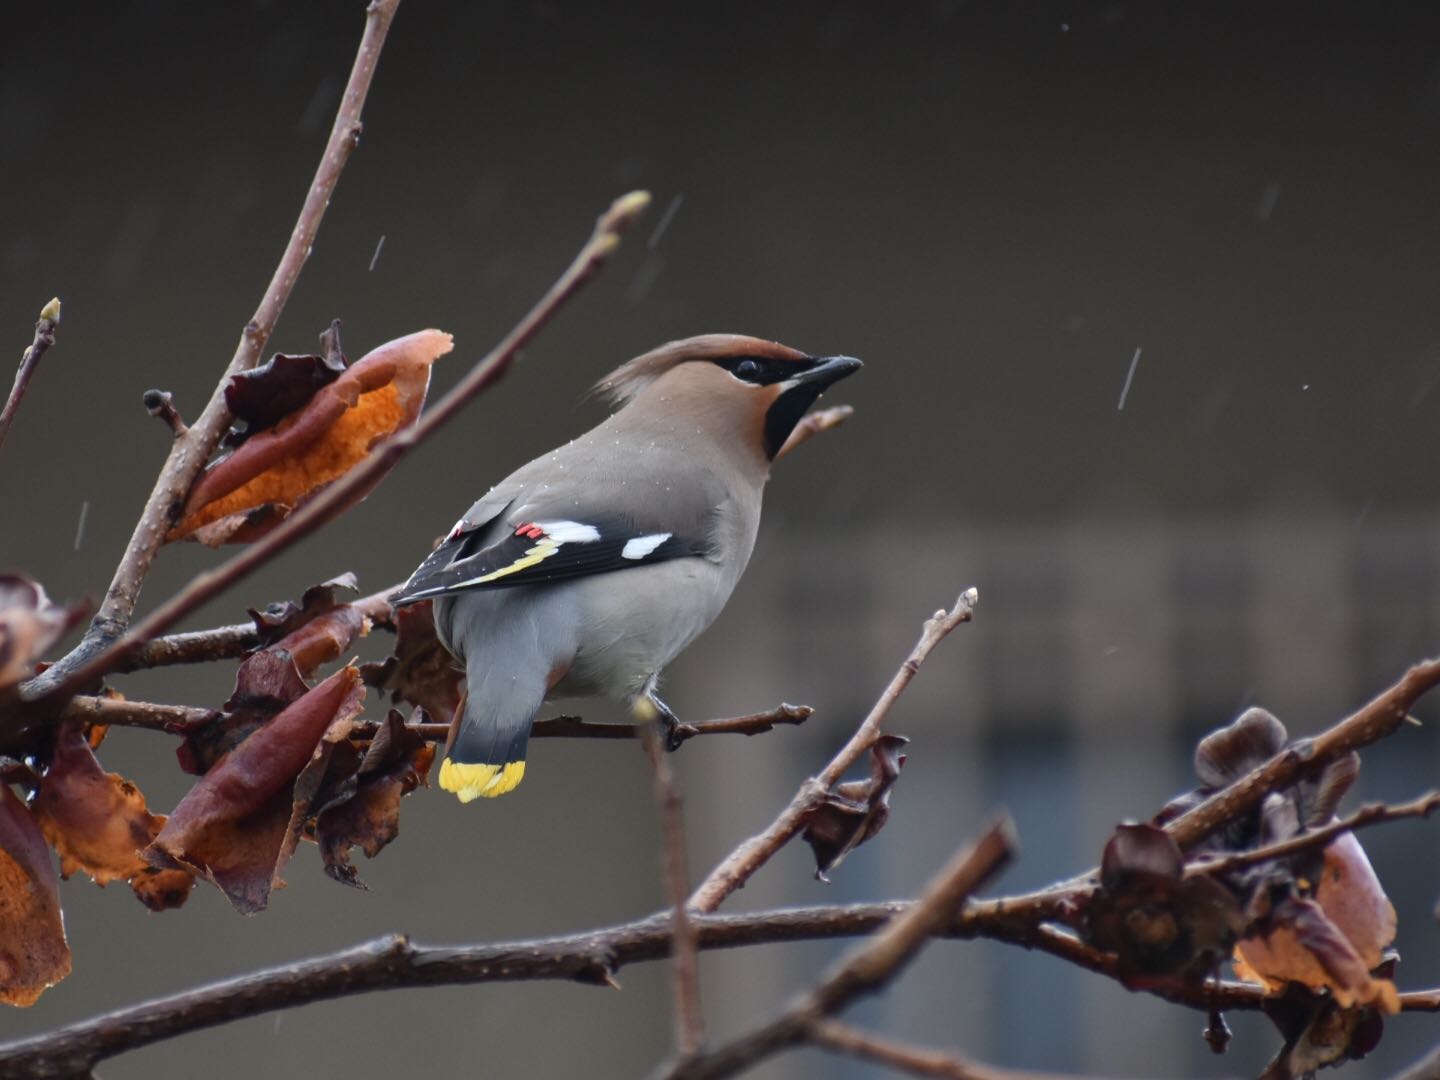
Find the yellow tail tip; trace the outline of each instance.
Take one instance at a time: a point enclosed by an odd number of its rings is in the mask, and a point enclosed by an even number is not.
[[[521,783],[525,770],[524,760],[501,765],[459,763],[447,758],[442,764],[439,777],[439,784],[442,789],[454,793],[462,803],[467,803],[479,797],[495,797],[509,792]]]

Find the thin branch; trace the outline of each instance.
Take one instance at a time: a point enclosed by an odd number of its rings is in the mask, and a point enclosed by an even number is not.
[[[1349,816],[1303,834],[1258,848],[1194,862],[1185,867],[1186,876],[1223,874],[1276,859],[1327,846],[1334,838],[1360,828],[1408,818],[1426,817],[1440,805],[1440,789],[1403,804],[1374,803],[1363,806]]]
[[[653,774],[657,801],[661,815],[663,879],[672,909],[672,988],[674,1003],[677,1054],[684,1061],[698,1053],[704,1041],[704,1026],[701,1006],[697,932],[686,907],[688,873],[682,802],[662,739],[653,722],[641,723],[642,744]]]
[[[800,725],[814,713],[812,707],[781,704],[772,710],[738,717],[692,722],[680,722],[673,731],[682,742],[697,736],[715,734],[738,734],[750,736],[768,732],[778,725]],[[531,738],[563,737],[576,738],[625,739],[639,739],[647,725],[586,722],[579,717],[561,716],[536,721],[531,732]]]
[[[742,843],[708,875],[691,897],[690,906],[702,912],[714,911],[725,898],[738,889],[800,830],[834,784],[877,741],[888,713],[934,647],[958,626],[971,620],[979,594],[973,587],[961,594],[951,612],[938,611],[925,623],[921,638],[855,733],[819,775],[806,781],[792,800],[766,830]]]
[[[815,1044],[831,1051],[882,1065],[892,1070],[916,1076],[941,1078],[945,1080],[1062,1080],[1060,1074],[1041,1073],[1000,1068],[955,1055],[909,1045],[861,1031],[835,1020],[821,1019],[812,1023],[807,1032],[808,1039]]]
[[[142,398],[143,403],[148,413],[164,422],[176,438],[182,437],[189,430],[173,402],[173,395],[169,392],[156,389],[146,390]]]
[[[61,305],[58,298],[54,298],[43,307],[35,327],[32,343],[24,352],[9,396],[0,412],[0,445],[3,443],[30,381],[44,354],[54,343],[54,332],[61,320]]]
[[[159,637],[138,646],[116,665],[113,672],[122,673],[181,664],[201,663],[242,658],[262,644],[261,635],[255,623],[251,621],[226,626]],[[393,628],[393,611],[388,598],[401,587],[397,584],[350,603],[370,621],[372,628]]]
[[[93,663],[98,655],[113,657],[113,643],[130,626],[139,593],[158,550],[179,513],[193,483],[233,420],[223,394],[231,376],[255,367],[312,250],[319,226],[362,130],[361,113],[399,0],[371,0],[367,7],[365,28],[327,143],[288,242],[253,318],[245,325],[231,361],[200,416],[184,435],[175,439],[94,620],[80,644],[43,674],[26,693],[31,699],[53,690],[75,691],[111,668]],[[130,642],[147,640],[159,633],[162,627]]]
[[[859,997],[879,991],[891,982],[931,938],[949,926],[966,899],[1009,861],[1017,846],[1014,827],[1008,815],[1002,814],[975,843],[957,852],[922,892],[918,899],[863,942],[846,952],[812,989],[796,997],[778,1017],[710,1052],[680,1060],[661,1072],[668,1080],[703,1080],[731,1076],[782,1049],[804,1041],[814,1021],[837,1014]]]
[[[777,461],[793,451],[818,434],[830,430],[843,424],[854,415],[854,407],[847,404],[807,413],[795,427],[775,457]]]
[[[1417,698],[1440,683],[1440,659],[1432,659],[1412,666],[1398,682],[1350,716],[1314,738],[1298,742],[1164,826],[1182,849],[1189,849],[1211,833],[1254,807],[1270,792],[1283,790],[1341,757],[1396,732],[1404,723]]]
[[[224,715],[220,711],[201,707],[97,696],[77,695],[70,700],[60,714],[60,718],[170,733],[205,724]],[[776,723],[797,723],[810,714],[808,707],[781,705],[774,712],[683,724],[688,738],[702,735],[739,733],[749,735],[771,730]],[[590,722],[575,716],[561,716],[537,721],[532,729],[531,738],[587,738],[633,740],[640,737],[645,725]],[[442,742],[448,738],[450,725],[439,723],[411,723],[406,727],[429,741]],[[357,721],[352,728],[353,736],[362,739],[373,737],[380,725],[378,721]]]
[[[648,193],[633,192],[619,199],[599,218],[590,239],[548,292],[468,374],[413,425],[384,438],[361,462],[261,538],[218,567],[197,575],[183,589],[95,655],[39,691],[41,698],[52,701],[73,693],[114,670],[129,651],[162,633],[195,609],[240,581],[281,552],[351,507],[358,492],[373,486],[404,455],[423,442],[473,398],[504,375],[519,352],[598,269],[618,245],[621,237],[649,203]]]
[[[1440,1080],[1440,1044],[1438,1044],[1421,1059],[1392,1076],[1390,1080]]]

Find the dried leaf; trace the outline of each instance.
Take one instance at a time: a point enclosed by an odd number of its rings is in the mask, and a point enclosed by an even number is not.
[[[30,812],[7,785],[0,784],[0,1002],[21,1007],[32,1005],[46,989],[66,977],[71,969],[71,957],[62,922],[58,882],[50,853]]]
[[[1396,934],[1396,915],[1354,834],[1343,834],[1326,848],[1321,878],[1312,898],[1292,892],[1276,902],[1264,920],[1260,933],[1240,941],[1236,949],[1236,969],[1240,977],[1278,988],[1289,980],[1316,989],[1328,988],[1343,1008],[1353,1004],[1372,1005],[1385,1012],[1398,1012],[1398,996],[1392,980],[1372,976]]]
[[[1216,966],[1229,950],[1245,921],[1236,898],[1214,880],[1205,876],[1185,878],[1181,850],[1163,829],[1148,824],[1121,824],[1107,843],[1101,863],[1101,886],[1087,908],[1083,935],[1090,944],[1116,954],[1121,978],[1131,988],[1142,987],[1148,978],[1206,971]]]
[[[338,351],[323,355],[294,355],[277,353],[265,364],[232,377],[224,390],[226,402],[234,418],[243,424],[243,428],[234,428],[226,436],[225,445],[238,446],[255,434],[273,427],[287,416],[303,408],[320,389],[338,379],[346,369],[346,360]]]
[[[262,648],[273,644],[298,629],[313,618],[331,610],[344,602],[339,593],[359,593],[358,580],[353,572],[346,572],[325,582],[305,589],[299,604],[289,600],[274,602],[261,611],[253,609],[247,611],[256,627]]]
[[[161,869],[150,865],[131,879],[130,884],[137,899],[154,913],[181,907],[189,897],[194,885],[194,877],[189,871],[182,868]]]
[[[349,665],[304,694],[221,758],[192,788],[181,801],[145,855],[152,864],[164,868],[182,865],[217,885],[237,909],[247,914],[264,909],[271,889],[283,884],[279,875],[294,846],[294,798],[297,778],[314,758],[324,735],[337,723],[344,725],[361,711],[365,694],[357,669]]]
[[[65,635],[87,612],[84,606],[65,607],[51,602],[42,587],[30,578],[19,574],[0,574],[0,701],[11,688],[33,675],[45,652]]]
[[[165,817],[149,813],[144,796],[135,785],[118,774],[105,772],[95,756],[80,724],[65,723],[57,733],[51,762],[41,781],[34,802],[34,814],[44,836],[60,856],[62,877],[81,869],[102,886],[113,880],[129,880],[147,866],[140,852],[151,843],[165,822]]]
[[[439,640],[435,630],[431,602],[426,601],[396,609],[394,617],[397,632],[394,653],[383,662],[363,665],[361,670],[367,685],[390,692],[392,701],[402,701],[422,708],[440,722],[448,722],[454,715],[461,699],[465,674]]]
[[[341,656],[357,637],[369,632],[368,622],[356,607],[337,603],[335,593],[341,588],[353,590],[353,575],[347,575],[306,591],[301,605],[281,613],[279,604],[270,606],[275,618],[266,636],[285,634],[245,659],[238,669],[234,692],[224,705],[226,712],[198,729],[189,732],[177,753],[183,770],[199,775],[205,772],[223,755],[246,738],[253,731],[310,689],[307,679],[316,668]]]
[[[851,851],[877,834],[888,820],[890,792],[907,757],[900,752],[909,739],[894,735],[882,735],[871,749],[871,776],[868,780],[843,783],[827,794],[824,802],[809,818],[802,836],[811,847],[817,863],[816,876],[818,880],[828,880],[825,875],[839,865]]]
[[[360,767],[354,789],[347,797],[326,807],[316,818],[316,833],[328,875],[343,883],[364,888],[349,858],[350,849],[358,845],[368,858],[373,858],[398,834],[400,799],[426,781],[435,753],[435,747],[406,726],[400,713],[392,709],[373,739]]]
[[[430,364],[453,347],[451,335],[427,329],[383,344],[350,367],[337,380],[320,388],[305,405],[211,465],[192,488],[182,519],[166,539],[196,538],[213,546],[228,542],[246,542],[257,539],[364,459],[379,440],[416,421],[428,390]],[[356,502],[369,493],[369,487],[355,495]]]

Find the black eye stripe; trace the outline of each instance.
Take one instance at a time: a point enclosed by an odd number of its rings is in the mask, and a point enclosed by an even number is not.
[[[807,370],[813,363],[805,360],[791,361],[762,357],[736,356],[717,358],[712,361],[741,380],[756,385],[768,385],[784,381]]]

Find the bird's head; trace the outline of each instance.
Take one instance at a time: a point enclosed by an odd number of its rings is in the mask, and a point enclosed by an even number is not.
[[[656,408],[672,415],[689,416],[717,425],[755,445],[768,461],[773,459],[805,412],[831,384],[861,369],[861,360],[846,356],[813,356],[778,343],[743,335],[711,334],[671,342],[632,359],[601,380],[596,389],[621,407]]]

